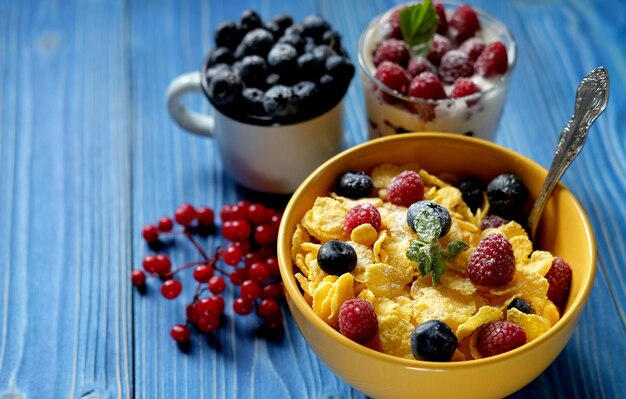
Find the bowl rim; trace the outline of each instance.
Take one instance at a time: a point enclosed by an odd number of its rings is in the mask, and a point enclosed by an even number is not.
[[[365,40],[371,30],[395,9],[413,4],[421,3],[423,1],[411,1],[406,3],[402,3],[395,6],[374,17],[362,31],[358,39],[357,52],[357,61],[359,68],[363,75],[379,89],[389,95],[406,102],[418,104],[445,104],[452,103],[460,99],[467,100],[473,100],[478,98],[485,97],[504,86],[505,87],[512,77],[513,72],[517,63],[517,43],[514,36],[505,24],[491,14],[474,5],[472,7],[480,19],[489,22],[489,24],[495,26],[497,31],[505,36],[510,44],[507,48],[507,55],[513,56],[508,61],[509,66],[507,70],[491,87],[486,90],[463,97],[455,98],[448,98],[436,100],[418,98],[403,94],[387,86],[374,76],[376,75],[369,70],[364,52],[366,51]],[[447,6],[459,7],[464,3],[448,0],[444,0],[440,2]]]
[[[331,165],[355,153],[364,151],[383,142],[396,141],[430,140],[434,139],[461,142],[469,145],[486,147],[491,150],[505,153],[509,157],[519,159],[528,166],[547,175],[547,170],[531,159],[510,149],[486,140],[456,134],[439,132],[414,132],[398,135],[386,136],[364,142],[343,151],[322,164],[305,179],[291,197],[285,209],[278,233],[277,256],[284,286],[291,303],[328,338],[339,342],[348,348],[379,361],[405,367],[434,370],[449,371],[460,369],[468,369],[485,365],[496,365],[536,347],[555,336],[580,315],[593,287],[597,265],[596,243],[591,224],[583,208],[575,196],[563,183],[558,183],[571,197],[575,208],[583,224],[591,261],[589,269],[584,276],[580,293],[568,307],[568,309],[548,331],[533,341],[503,354],[485,358],[454,362],[435,362],[402,358],[377,351],[348,339],[317,316],[305,299],[291,270],[294,266],[291,257],[291,234],[288,237],[287,216],[291,214],[308,186]]]

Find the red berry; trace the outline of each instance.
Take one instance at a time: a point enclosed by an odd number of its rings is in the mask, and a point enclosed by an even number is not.
[[[199,317],[196,324],[198,328],[204,333],[208,333],[213,332],[219,328],[220,320],[219,315],[215,314],[207,314],[209,315]]]
[[[233,303],[233,309],[237,314],[242,315],[246,315],[252,312],[253,308],[253,302],[249,300],[241,298],[236,298]]]
[[[547,294],[548,298],[555,304],[560,307],[565,304],[569,294],[572,276],[572,269],[564,260],[558,257],[554,257],[551,268],[545,276],[549,283],[549,286]]]
[[[247,220],[253,224],[258,225],[266,223],[270,221],[272,215],[270,210],[269,210],[261,204],[255,204],[253,203],[248,206],[246,210],[246,216]]]
[[[179,343],[185,343],[189,341],[190,339],[191,333],[189,329],[184,325],[180,324],[176,324],[178,325],[173,326],[171,330],[171,336],[174,340],[175,341]]]
[[[453,84],[458,78],[471,76],[475,72],[467,54],[459,50],[451,50],[442,57],[438,72],[443,82],[447,84]]]
[[[273,257],[268,257],[265,261],[265,262],[269,269],[271,278],[279,278],[280,276],[280,272],[279,265],[278,261],[276,257],[272,256]]]
[[[266,263],[262,262],[256,262],[250,266],[249,273],[250,278],[251,278],[262,284],[266,282],[270,278],[271,274],[270,270]]]
[[[199,313],[196,306],[198,302],[194,302],[187,305],[186,310],[187,321],[191,323],[196,323],[199,316]]]
[[[227,264],[231,266],[236,266],[240,262],[243,255],[241,248],[234,245],[231,245],[219,250],[219,255],[222,260]]]
[[[146,281],[146,277],[144,272],[140,270],[133,270],[131,274],[131,281],[134,286],[140,287],[145,285]]]
[[[410,58],[410,54],[408,46],[404,41],[392,38],[385,41],[380,44],[375,51],[373,57],[373,62],[375,66],[379,66],[382,62],[388,61],[399,65],[405,68]]]
[[[183,226],[188,226],[196,219],[197,213],[195,209],[192,205],[188,204],[182,204],[175,212],[175,219],[177,223]]]
[[[204,226],[213,226],[214,224],[214,212],[211,208],[207,207],[202,207],[197,210],[197,218],[199,225]]]
[[[339,329],[341,334],[354,341],[360,343],[366,343],[374,338],[378,330],[378,323],[376,314],[372,305],[368,301],[361,299],[352,299],[346,301],[341,305],[339,313]]]
[[[423,199],[424,189],[424,184],[419,174],[411,170],[407,170],[394,177],[391,181],[387,188],[387,197],[388,201],[396,205],[408,207],[412,204]]]
[[[255,227],[254,236],[254,241],[260,245],[264,246],[272,244],[276,242],[277,238],[277,232],[272,225],[268,224],[262,224]]]
[[[159,238],[159,232],[157,227],[153,225],[147,225],[143,227],[142,231],[142,235],[146,242],[151,243],[157,241]]]
[[[496,228],[509,222],[509,220],[503,218],[497,215],[490,214],[492,215],[490,215],[485,216],[482,220],[481,225],[481,229],[484,230],[490,228]]]
[[[436,73],[437,71],[436,67],[426,58],[423,56],[416,56],[412,57],[408,64],[407,71],[410,77],[412,78],[424,72],[429,72]]]
[[[159,265],[159,260],[158,260],[156,255],[147,255],[144,259],[142,263],[142,265],[145,271],[149,273],[156,273],[156,271]]]
[[[393,10],[384,25],[385,29],[389,32],[388,37],[396,39],[403,39],[403,35],[400,24],[400,13],[404,7]]]
[[[247,221],[243,220],[235,220],[224,222],[222,228],[222,234],[227,240],[232,241],[241,241],[245,240],[250,236],[251,232],[251,226]]]
[[[257,312],[261,317],[265,318],[269,318],[278,313],[280,313],[280,307],[277,301],[271,298],[266,298],[261,301],[257,307]]]
[[[428,59],[433,65],[438,66],[440,62],[443,55],[452,49],[452,44],[448,38],[439,34],[435,34],[433,38],[429,52],[427,56]]]
[[[244,256],[245,266],[246,268],[250,268],[251,265],[257,262],[262,262],[264,258],[263,258],[259,252],[250,252],[252,253],[248,253]]]
[[[513,323],[506,321],[493,321],[479,328],[476,343],[477,348],[482,357],[488,357],[504,353],[521,346],[526,343],[526,334],[523,328]]]
[[[378,231],[380,229],[381,221],[381,215],[377,208],[371,204],[367,203],[357,205],[350,209],[346,215],[344,222],[344,230],[349,234],[358,226],[368,223]]]
[[[155,265],[154,272],[155,272],[161,276],[163,276],[169,273],[172,265],[169,257],[165,255],[160,254],[155,256]]]
[[[182,285],[177,279],[171,279],[164,282],[161,287],[161,294],[167,299],[173,299],[177,297],[181,293],[182,289]]]
[[[378,67],[375,76],[380,82],[389,88],[397,91],[403,94],[406,94],[408,90],[410,82],[409,76],[403,68],[397,64],[389,62],[383,62]]]
[[[235,241],[237,242],[233,242],[233,246],[237,248],[241,251],[242,255],[244,255],[250,252],[251,248],[251,245],[249,241]]]
[[[258,299],[261,295],[262,289],[260,285],[257,281],[253,280],[246,280],[241,284],[240,289],[240,293],[242,298],[247,299],[251,301]]]
[[[173,227],[173,222],[171,218],[169,217],[161,217],[163,218],[159,219],[158,226],[158,230],[161,232],[168,232],[172,231]]]
[[[438,17],[437,32],[438,34],[445,35],[447,31],[448,27],[447,17],[446,16],[443,4],[439,3],[435,3],[434,6]]]
[[[226,287],[226,284],[223,278],[219,276],[214,276],[209,279],[208,283],[208,287],[211,293],[215,294],[216,295],[223,293]]]
[[[208,282],[213,275],[214,274],[214,270],[212,266],[208,264],[204,264],[197,266],[194,270],[193,275],[194,279],[200,283],[208,283]]]
[[[276,329],[283,325],[283,317],[281,312],[278,312],[268,317],[264,318],[264,324],[267,328],[272,329]]]
[[[199,317],[211,315],[211,314],[220,315],[223,313],[225,305],[222,297],[218,296],[212,296],[200,299],[195,305],[196,313]]]
[[[456,9],[449,21],[449,34],[456,43],[461,43],[475,34],[480,28],[480,23],[477,15],[473,8],[469,5],[465,4]]]
[[[472,37],[465,41],[459,46],[459,50],[467,54],[471,62],[475,61],[484,50],[486,45],[482,39],[476,37]]]
[[[409,95],[414,97],[426,99],[442,99],[446,98],[446,94],[443,85],[437,76],[430,72],[423,72],[411,81],[409,89]]]
[[[482,76],[487,77],[504,74],[508,68],[508,57],[506,48],[502,42],[497,41],[487,45],[476,61],[474,65],[475,70]]]
[[[512,280],[515,272],[515,259],[513,249],[511,244],[507,238],[501,234],[489,234],[481,240],[471,256],[467,266],[467,271],[471,281],[475,284],[491,287],[496,287],[506,284]]]
[[[264,298],[279,298],[284,296],[284,288],[281,281],[277,283],[270,284],[263,286],[262,291],[261,297]]]
[[[241,285],[247,278],[248,280],[248,273],[247,269],[235,269],[230,275],[230,280],[233,285]]]
[[[468,96],[480,92],[480,88],[470,79],[466,78],[458,78],[454,83],[450,97],[453,98],[458,98]]]
[[[238,202],[237,200],[236,206],[237,206],[243,210],[245,213],[245,209],[249,207],[251,204],[251,202],[247,200],[239,200]]]

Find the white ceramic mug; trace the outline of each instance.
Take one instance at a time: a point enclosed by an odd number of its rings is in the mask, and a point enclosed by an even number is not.
[[[188,93],[204,91],[201,72],[191,72],[179,76],[172,81],[167,90],[167,107],[174,120],[184,129],[216,140],[223,165],[227,173],[239,184],[255,191],[278,194],[291,194],[315,168],[340,151],[342,141],[343,113],[342,100],[331,109],[323,114],[305,121],[283,125],[275,124],[265,126],[241,122],[225,115],[214,107],[214,116],[204,115],[185,108],[181,99]]]

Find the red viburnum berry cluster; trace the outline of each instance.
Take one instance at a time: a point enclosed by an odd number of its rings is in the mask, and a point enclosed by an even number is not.
[[[249,315],[256,307],[256,312],[263,319],[265,328],[274,329],[282,326],[283,320],[279,301],[285,296],[276,257],[276,239],[282,212],[243,200],[233,204],[227,204],[219,211],[222,223],[220,231],[227,243],[210,256],[198,243],[196,236],[212,234],[216,231],[214,211],[208,207],[196,208],[189,204],[183,204],[175,212],[174,219],[165,216],[155,224],[146,225],[142,231],[143,237],[151,248],[159,250],[166,236],[183,235],[197,250],[201,258],[173,269],[170,258],[162,254],[150,254],[145,257],[142,264],[143,270],[134,270],[131,275],[132,284],[142,290],[146,290],[146,276],[161,278],[162,282],[160,290],[163,297],[170,300],[178,297],[182,291],[182,282],[174,277],[184,270],[193,268],[193,277],[197,285],[192,301],[186,306],[186,323],[173,326],[170,336],[181,345],[190,342],[192,327],[203,333],[212,333],[220,327],[226,306],[223,294],[227,288],[227,281],[238,287],[239,295],[232,302],[234,314]],[[175,224],[181,227],[175,230]]]

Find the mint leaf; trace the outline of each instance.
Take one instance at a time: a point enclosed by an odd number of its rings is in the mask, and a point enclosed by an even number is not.
[[[400,21],[400,25],[403,35],[405,41],[413,51],[419,54],[427,52],[429,47],[428,45],[437,30],[438,18],[436,11],[431,0],[425,0],[423,3],[417,4],[404,8],[400,13],[399,17]]]
[[[431,242],[439,237],[441,230],[441,225],[438,217],[432,212],[426,210],[422,210],[416,216],[414,224],[415,230],[421,240],[425,242]]]
[[[439,250],[435,252],[434,251],[433,255],[431,275],[432,276],[433,284],[438,284],[440,280],[446,269],[446,257],[443,251]]]
[[[468,246],[465,242],[459,240],[457,241],[452,242],[447,246],[446,251],[446,256],[447,260],[454,260],[461,252],[465,250]]]

